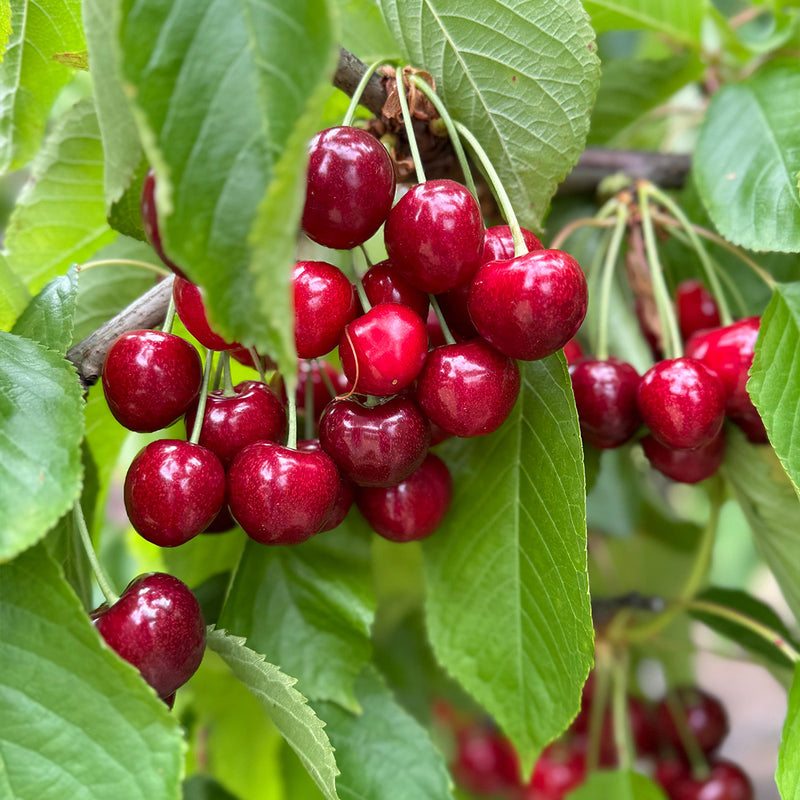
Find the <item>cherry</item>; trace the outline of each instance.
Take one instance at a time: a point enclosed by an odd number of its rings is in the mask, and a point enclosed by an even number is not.
[[[127,512],[134,529],[147,540],[162,547],[173,547],[185,543],[210,525],[222,507],[225,497],[225,473],[219,459],[209,450],[199,445],[184,441],[163,439],[150,443],[139,452],[129,467],[124,484],[124,499]]]
[[[162,573],[147,573],[139,576],[128,585],[117,602],[110,606],[98,609],[91,614],[93,623],[106,642],[117,654],[137,668],[161,698],[168,698],[193,675],[202,661],[206,639],[206,630],[199,604],[187,586],[175,577]]]
[[[710,292],[703,286],[702,282],[696,279],[689,279],[681,282],[676,289],[676,302],[679,325],[681,334],[684,340],[688,339],[691,335],[699,331],[716,327],[720,325],[720,316],[716,302]]]
[[[414,287],[398,273],[391,261],[387,259],[372,266],[362,277],[362,281],[368,300],[372,306],[387,302],[404,304],[410,307],[424,320],[428,316],[429,299],[427,294]]]
[[[479,335],[469,315],[468,302],[471,283],[465,283],[449,291],[436,296],[440,309],[451,332],[456,339],[466,340],[478,337]],[[434,313],[435,325],[442,329]],[[441,344],[445,343],[443,334]],[[431,342],[435,343],[432,335]],[[429,320],[429,324],[434,320]]]
[[[326,532],[339,526],[347,516],[354,501],[354,487],[352,482],[339,470],[339,486],[332,510],[319,532]],[[303,452],[324,453],[320,443],[319,439],[307,439],[298,441],[296,450]]]
[[[163,248],[155,200],[155,191],[156,183],[154,171],[151,167],[147,173],[143,184],[140,205],[140,209],[143,228],[147,239],[164,264],[170,268],[175,274],[185,279],[186,275],[166,254]]]
[[[263,440],[281,442],[286,434],[286,411],[282,402],[265,384],[258,381],[243,381],[236,385],[232,396],[226,396],[222,389],[208,393],[199,443],[213,452],[220,460],[224,467],[228,466],[238,452],[252,442]],[[187,434],[193,430],[197,411],[197,402],[187,413],[185,418]]]
[[[377,231],[389,213],[394,199],[395,187],[394,166],[385,148],[377,139],[364,131],[353,127],[334,127],[318,132],[310,141],[306,196],[302,217],[302,228],[313,241],[334,249],[349,249],[366,241]]]
[[[707,754],[712,753],[728,734],[729,726],[726,712],[719,700],[696,687],[683,686],[672,690],[669,696],[661,701],[656,708],[656,716],[657,726],[663,738],[679,752],[684,752],[683,740],[674,716],[673,707],[682,709],[684,726],[696,741],[698,746]]]
[[[586,755],[583,743],[575,739],[567,739],[553,743],[544,749],[537,760],[530,780],[520,796],[520,800],[562,800],[575,788],[584,782],[586,775]]]
[[[504,356],[480,338],[472,341],[435,348],[429,353],[417,383],[417,399],[426,415],[444,430],[456,436],[468,437],[488,434],[498,429],[511,412],[520,390],[520,371],[515,361]]]
[[[339,344],[339,354],[345,375],[358,393],[385,396],[398,393],[412,383],[421,370],[426,358],[428,341],[425,324],[421,318],[407,306],[394,303],[382,303],[347,325]]]
[[[173,334],[149,330],[139,330],[125,333],[118,337],[108,350],[103,367],[103,390],[112,415],[126,428],[139,432],[152,432],[167,427],[175,422],[184,414],[199,392],[202,380],[202,362],[196,349],[185,340]]]
[[[379,535],[396,542],[406,542],[425,538],[434,532],[446,514],[452,499],[452,479],[445,463],[434,454],[429,453],[420,467],[405,480],[394,487],[384,488],[365,487],[357,489],[356,502],[359,509],[370,525]]]
[[[671,800],[754,800],[755,795],[753,787],[747,775],[736,765],[728,761],[720,759],[710,763],[710,773],[707,778],[700,780],[693,778],[689,775],[677,778],[672,784],[670,794]]]
[[[259,370],[254,360],[249,348],[240,345],[230,350],[230,355],[238,362],[252,369]],[[276,369],[277,365],[269,356],[257,353],[260,361],[260,372],[268,372]]]
[[[484,237],[484,246],[482,262],[487,263],[491,261],[507,260],[515,258],[515,251],[513,237],[510,226],[506,225],[499,225],[486,229]],[[543,246],[539,239],[529,229],[521,228],[522,236],[528,251],[543,250]]]
[[[725,399],[723,386],[716,373],[695,359],[683,357],[659,362],[644,374],[639,385],[637,399],[641,416],[655,438],[663,444],[674,449],[690,449],[708,445],[721,429],[725,413]]]
[[[456,735],[456,753],[452,771],[457,782],[470,792],[479,795],[497,795],[513,789],[518,784],[519,767],[517,755],[513,745],[494,728],[484,724],[477,724],[458,731]]]
[[[306,384],[310,379],[312,386],[312,403],[314,420],[318,421],[326,406],[333,398],[329,389],[322,377],[321,370],[325,372],[336,394],[342,394],[347,391],[348,385],[346,377],[327,361],[314,362],[301,359],[298,363],[298,384],[295,396],[297,405],[298,415],[305,415],[306,399]]]
[[[669,797],[672,797],[672,789],[676,782],[692,775],[687,762],[680,758],[675,756],[670,757],[660,757],[656,762],[653,775],[654,780],[663,788]]]
[[[641,442],[645,455],[652,466],[663,474],[677,482],[692,484],[702,481],[716,473],[723,461],[725,450],[725,432],[723,428],[707,445],[689,450],[678,450],[665,446],[651,435],[644,437]]]
[[[433,308],[430,308],[426,321],[426,328],[429,342],[431,347],[440,347],[446,345],[447,341],[438,318]]]
[[[231,343],[218,334],[214,332],[209,322],[200,288],[180,276],[176,276],[173,285],[173,297],[177,313],[187,330],[203,347],[218,351],[230,350],[242,346],[237,343]]]
[[[201,533],[212,534],[225,533],[230,531],[237,527],[237,523],[233,518],[228,507],[226,498],[221,509],[212,521]]]
[[[295,544],[305,541],[321,530],[330,516],[339,490],[340,475],[333,461],[324,453],[296,451],[271,442],[256,442],[244,448],[235,458],[228,471],[228,500],[230,509],[237,522],[252,539],[263,544]]]
[[[526,360],[539,360],[559,350],[575,335],[585,317],[587,305],[587,288],[585,276],[577,262],[570,255],[558,250],[539,250],[508,260],[485,263],[477,272],[471,286],[469,300],[470,315],[479,333],[506,356]]]
[[[414,402],[407,397],[394,397],[379,405],[366,408],[353,400],[334,400],[327,407],[320,422],[320,441],[323,448],[347,477],[357,485],[383,487],[393,486],[409,477],[422,463],[427,453],[430,440],[430,428],[427,420]]]
[[[463,185],[448,179],[426,181],[411,188],[390,211],[384,230],[386,250],[397,271],[411,284],[422,291],[436,294],[448,291],[470,280],[480,265],[483,248],[484,229],[479,207],[474,197]]]
[[[569,367],[582,434],[588,443],[599,448],[613,448],[621,446],[633,436],[641,423],[637,403],[637,390],[640,378],[633,366],[621,360],[611,358],[606,360],[581,359]]]
[[[563,350],[568,366],[573,364],[584,355],[583,349],[578,341],[574,338],[568,341],[564,346]]]

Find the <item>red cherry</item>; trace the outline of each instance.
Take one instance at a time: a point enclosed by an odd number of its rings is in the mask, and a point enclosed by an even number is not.
[[[384,303],[374,307],[364,315],[347,325],[339,344],[339,354],[345,375],[358,393],[385,396],[396,394],[413,382],[421,370],[426,358],[428,342],[425,324],[421,318],[407,306],[394,303]]]
[[[482,263],[487,263],[491,261],[509,260],[515,258],[515,251],[513,237],[510,226],[506,225],[499,225],[486,229],[484,239],[484,247]],[[521,228],[522,236],[529,252],[544,249],[540,240],[529,229]]]
[[[568,366],[570,366],[576,362],[580,358],[584,355],[583,349],[578,341],[573,338],[568,341],[564,346],[563,350]]]
[[[720,759],[710,763],[710,774],[703,780],[697,780],[688,775],[677,779],[673,782],[670,794],[671,800],[754,800],[755,796],[753,787],[747,775],[735,763]]]
[[[416,392],[418,401],[426,415],[444,430],[456,436],[465,437],[485,435],[495,431],[511,413],[520,390],[520,371],[515,361],[502,355],[480,338],[468,342],[443,346],[430,351],[418,379]]]
[[[298,384],[296,392],[296,400],[298,415],[304,417],[306,404],[306,385],[310,379],[312,386],[312,398],[314,421],[318,422],[327,404],[334,398],[322,376],[320,369],[324,371],[332,386],[336,395],[347,393],[348,383],[346,377],[329,363],[325,361],[313,362],[301,359],[298,363]]]
[[[691,776],[690,767],[682,758],[674,757],[660,757],[655,766],[653,775],[654,779],[666,792],[669,797],[672,798],[672,788],[678,781]]]
[[[227,350],[242,346],[237,343],[230,343],[211,329],[200,288],[181,277],[176,275],[173,285],[173,297],[177,313],[187,330],[203,347],[218,351]]]
[[[256,442],[244,448],[235,458],[228,471],[228,503],[234,518],[250,537],[263,544],[295,544],[305,541],[321,530],[331,515],[340,485],[340,475],[333,461],[324,453],[296,451],[271,442]]]
[[[456,739],[457,751],[452,769],[455,779],[459,784],[472,793],[483,796],[489,795],[493,796],[512,790],[519,782],[519,765],[517,756],[512,744],[496,730],[486,725],[472,725],[457,732]]]
[[[173,547],[184,543],[204,530],[214,519],[222,507],[225,497],[225,473],[219,459],[209,450],[199,445],[179,440],[164,439],[150,443],[138,453],[129,467],[124,484],[124,497],[127,513],[134,528],[144,539],[163,547]]]
[[[419,468],[407,479],[394,487],[384,488],[365,487],[357,489],[356,500],[359,509],[370,525],[379,535],[396,542],[406,542],[424,538],[432,534],[443,520],[452,500],[452,479],[445,463],[433,454],[429,453]]]
[[[521,795],[521,800],[564,800],[571,791],[584,782],[586,775],[586,756],[584,743],[580,740],[573,738],[557,741],[546,747],[537,760],[530,780]]]
[[[145,236],[163,263],[167,266],[177,275],[185,279],[186,275],[166,254],[163,248],[155,200],[155,191],[156,183],[154,171],[150,168],[147,173],[143,184],[140,205],[141,218]]]
[[[385,148],[377,139],[364,131],[353,127],[333,127],[317,133],[310,142],[306,197],[302,217],[302,228],[313,241],[334,249],[349,249],[366,241],[377,231],[388,215],[394,200],[395,186],[394,166]]]
[[[585,317],[587,305],[587,288],[585,276],[577,262],[570,255],[558,250],[539,250],[509,260],[489,262],[481,267],[472,282],[469,299],[469,313],[479,333],[504,355],[524,360],[539,360],[559,350],[575,335]]]
[[[466,283],[437,296],[440,309],[451,332],[457,340],[467,340],[478,337],[479,335],[469,315],[468,302],[471,283]],[[434,314],[435,324],[441,330],[440,324]],[[429,331],[429,336],[433,345],[434,340]],[[443,334],[441,344],[445,343]],[[433,321],[429,319],[429,327]]]
[[[717,374],[695,359],[686,357],[661,361],[645,373],[639,384],[637,399],[641,416],[655,438],[668,447],[676,449],[691,449],[707,445],[715,438],[721,429],[725,413],[725,401],[724,390]]]
[[[230,350],[230,354],[235,360],[244,365],[253,369],[258,369],[249,348],[240,345]],[[262,354],[258,354],[260,361],[261,372],[269,372],[276,369],[277,365],[270,357]]]
[[[150,573],[139,576],[130,583],[116,603],[109,607],[102,607],[91,614],[93,623],[106,642],[117,654],[137,668],[161,698],[167,698],[190,679],[201,663],[205,649],[206,629],[198,602],[186,585],[171,575],[160,573]]]
[[[386,221],[384,236],[388,255],[399,273],[414,286],[422,291],[436,294],[448,291],[470,280],[481,263],[484,229],[479,207],[473,195],[462,185],[451,180],[444,179],[428,181],[412,187],[392,209]]]
[[[683,740],[676,724],[673,709],[682,709],[685,726],[696,741],[698,746],[707,754],[713,753],[728,734],[729,726],[727,715],[724,708],[718,699],[696,687],[679,687],[670,692],[669,699],[662,700],[656,707],[656,722],[662,737],[678,751],[684,752]]]
[[[354,501],[354,487],[352,482],[339,470],[339,486],[333,508],[319,532],[324,532],[335,529],[344,521]],[[320,443],[319,439],[308,439],[298,441],[297,450],[303,452],[324,453]]]
[[[684,340],[688,339],[691,335],[699,331],[716,327],[720,325],[720,316],[716,302],[710,292],[703,286],[702,282],[696,279],[689,279],[681,282],[676,289],[676,302],[679,325],[681,334]]]
[[[387,259],[374,265],[363,275],[362,282],[369,302],[373,306],[383,303],[397,303],[409,306],[423,319],[427,318],[429,306],[429,299],[427,294],[414,287],[398,273],[391,260]]]
[[[199,392],[202,380],[202,362],[195,348],[185,340],[173,334],[149,330],[139,330],[121,334],[110,347],[103,366],[103,390],[110,409],[115,418],[128,429],[139,432],[152,432],[167,427],[175,422],[184,414]]]
[[[426,321],[426,328],[430,347],[440,347],[446,345],[447,341],[445,337],[439,320],[433,308],[430,308]]]
[[[708,444],[689,450],[678,450],[665,446],[651,435],[644,437],[641,442],[645,455],[652,466],[663,474],[677,482],[693,484],[706,479],[716,473],[724,459],[725,447],[725,433],[724,428]]]
[[[237,523],[233,518],[228,507],[226,500],[218,513],[212,521],[202,532],[204,534],[214,534],[225,533],[230,531],[237,527]]]

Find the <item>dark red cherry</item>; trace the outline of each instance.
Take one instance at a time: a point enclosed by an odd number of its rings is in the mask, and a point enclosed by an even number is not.
[[[570,366],[575,363],[585,354],[579,342],[574,338],[568,341],[564,346],[563,350],[568,366]]]
[[[571,791],[584,782],[586,775],[586,756],[584,744],[579,739],[570,738],[557,741],[546,747],[537,760],[531,779],[520,795],[520,800],[564,800]]]
[[[587,443],[599,448],[612,448],[619,447],[630,439],[638,429],[641,423],[637,403],[637,390],[640,378],[634,367],[626,362],[613,358],[603,360],[581,359],[569,367],[582,434]]]
[[[412,187],[392,209],[386,221],[384,236],[388,255],[398,272],[414,286],[422,291],[437,294],[448,291],[472,279],[482,260],[484,229],[479,207],[474,197],[463,185],[447,179],[429,181]]]
[[[342,271],[328,262],[302,261],[296,264],[292,276],[294,291],[295,339],[297,353],[300,358],[317,358],[330,352],[337,344],[345,326],[356,317],[357,310],[355,289]]]
[[[187,586],[175,577],[162,573],[150,573],[139,576],[130,583],[116,603],[109,607],[102,607],[91,614],[93,623],[108,645],[119,655],[138,669],[144,678],[162,698],[167,698],[190,679],[201,663],[205,648],[206,630],[199,604]]]
[[[504,356],[480,338],[470,341],[436,348],[429,353],[417,383],[416,391],[418,402],[429,419],[451,434],[462,437],[485,435],[497,429],[509,415],[516,401],[520,387],[520,371],[515,361]]]
[[[739,413],[736,417],[731,418],[733,423],[737,425],[745,434],[747,438],[751,443],[758,444],[764,444],[768,442],[768,435],[762,419],[754,405],[750,410]]]
[[[672,787],[680,780],[691,776],[691,771],[687,762],[683,759],[673,755],[673,756],[660,756],[656,762],[653,774],[654,779],[665,791],[670,799],[672,796]]]
[[[222,508],[225,497],[225,476],[224,469],[218,458],[209,450],[199,445],[184,441],[163,439],[150,443],[138,453],[129,467],[124,484],[124,499],[127,512],[134,529],[147,540],[162,547],[173,547],[184,543],[206,529]]]
[[[225,533],[230,531],[237,527],[237,523],[233,518],[228,507],[226,498],[221,509],[212,521],[202,532],[205,534],[214,534]]]
[[[263,544],[295,544],[305,541],[321,530],[331,515],[340,485],[340,475],[333,461],[325,453],[301,452],[270,442],[256,442],[243,449],[235,458],[228,471],[228,503],[234,518],[250,537]]]
[[[474,724],[457,732],[455,757],[452,769],[455,780],[466,790],[478,796],[497,796],[508,792],[519,784],[519,764],[516,752],[512,744],[499,731],[488,725]]]
[[[725,432],[724,428],[708,444],[689,450],[678,450],[665,446],[651,435],[644,437],[641,442],[645,455],[652,466],[666,476],[678,482],[692,484],[702,481],[716,473],[724,459],[725,447]]]
[[[144,180],[140,204],[140,208],[142,223],[145,235],[153,248],[164,264],[170,268],[177,275],[185,279],[187,277],[183,272],[165,253],[162,242],[155,199],[155,191],[156,183],[154,171],[149,169]]]
[[[177,313],[187,330],[203,347],[218,351],[230,350],[242,345],[229,342],[213,330],[209,322],[202,295],[201,288],[177,275],[173,284],[173,297]]]
[[[369,302],[373,306],[383,303],[397,303],[409,306],[424,320],[428,316],[429,300],[427,293],[415,288],[396,271],[391,260],[387,259],[372,266],[362,277],[362,282]]]
[[[317,133],[310,142],[305,205],[302,216],[302,228],[309,237],[320,244],[336,249],[349,249],[366,241],[377,231],[388,215],[394,201],[395,185],[394,166],[385,148],[376,138],[362,130],[351,127],[333,127]]]
[[[345,519],[354,501],[354,484],[339,470],[340,483],[332,511],[319,532],[326,532],[339,526]],[[308,439],[298,441],[297,448],[299,452],[306,452],[323,453],[319,439]]]
[[[128,429],[139,432],[152,432],[169,426],[180,418],[198,395],[202,380],[202,362],[196,349],[185,340],[173,334],[150,330],[139,330],[122,334],[110,347],[103,366],[103,390],[110,409],[115,418]]]
[[[698,688],[685,686],[674,689],[656,707],[656,722],[662,738],[680,753],[684,751],[683,739],[675,720],[677,714],[682,713],[681,723],[695,739],[698,746],[707,754],[714,752],[728,734],[729,728],[728,718],[724,708],[718,699]]]
[[[298,384],[296,392],[296,400],[298,415],[305,416],[307,383],[311,382],[312,401],[314,420],[318,421],[326,406],[335,396],[346,393],[348,388],[347,378],[332,365],[325,361],[313,362],[301,359],[298,363]],[[324,371],[332,386],[334,394],[332,394],[320,371]]]
[[[509,260],[515,257],[514,243],[510,225],[499,225],[485,229],[482,263],[487,263],[491,261]],[[529,229],[521,228],[522,236],[529,252],[544,249],[540,240]]]
[[[323,448],[347,477],[357,485],[386,487],[395,485],[410,476],[422,463],[427,453],[430,440],[430,429],[428,421],[414,402],[407,397],[395,397],[379,405],[366,407],[352,400],[334,400],[327,406],[320,422],[320,441]]]
[[[468,302],[471,283],[465,283],[448,292],[438,295],[437,299],[440,309],[451,332],[457,340],[467,340],[478,337],[479,335],[469,315]],[[434,340],[431,336],[431,342],[435,347]],[[437,318],[435,325],[440,327]],[[441,344],[445,343],[443,336]]]
[[[237,361],[245,366],[258,370],[256,363],[253,359],[250,349],[240,345],[230,350],[230,355]],[[277,365],[268,355],[258,354],[260,362],[260,372],[269,372],[276,369]]]
[[[430,347],[434,348],[443,346],[447,344],[440,322],[433,308],[430,308],[426,321],[426,328]]]
[[[693,778],[689,775],[679,778],[673,782],[670,794],[671,800],[754,800],[755,796],[754,789],[747,775],[735,764],[725,760],[719,759],[710,763],[710,774],[704,779],[700,780]]]
[[[347,325],[339,343],[339,354],[345,375],[357,393],[384,396],[396,394],[413,382],[421,370],[426,358],[428,342],[426,327],[422,319],[406,305],[392,303],[384,303],[374,307],[364,315]]]
[[[286,410],[282,402],[265,384],[258,381],[243,381],[236,385],[232,396],[226,396],[222,389],[208,393],[199,444],[214,452],[226,468],[241,449],[254,442],[264,440],[282,442],[287,430]],[[186,415],[186,425],[187,435],[192,433],[198,407],[196,402]]]
[[[397,542],[406,542],[424,538],[432,534],[438,527],[449,508],[452,498],[452,479],[445,462],[430,452],[420,467],[405,480],[394,487],[385,488],[369,487],[358,488],[356,492],[356,502],[359,509],[374,531],[385,538]]]
[[[583,271],[571,256],[559,250],[539,250],[509,260],[489,262],[481,267],[472,282],[469,299],[469,312],[478,332],[504,355],[524,360],[539,360],[559,350],[575,335],[585,317],[587,305],[587,285]]]
[[[685,341],[696,332],[720,326],[720,316],[716,302],[711,294],[698,279],[688,279],[680,282],[676,289],[676,307],[681,335]]]
[[[701,447],[711,442],[721,429],[725,413],[725,398],[723,386],[716,373],[695,359],[683,357],[659,362],[646,372],[639,384],[637,399],[641,417],[655,438],[665,445],[675,449],[689,449]]]

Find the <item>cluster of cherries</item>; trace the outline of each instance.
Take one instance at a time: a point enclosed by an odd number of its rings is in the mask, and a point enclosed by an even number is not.
[[[652,776],[671,800],[753,800],[754,792],[749,777],[735,764],[714,755],[729,731],[727,715],[719,700],[698,688],[685,686],[674,689],[658,703],[651,705],[630,694],[627,699],[627,721],[637,760],[649,762]],[[477,797],[507,798],[511,800],[563,800],[587,779],[588,738],[594,690],[593,675],[584,687],[581,710],[566,734],[543,751],[536,763],[531,778],[526,782],[520,779],[519,759],[511,743],[490,723],[465,716],[447,702],[439,701],[434,706],[434,723],[451,738],[453,755],[451,769],[458,784]],[[606,709],[602,719],[597,762],[601,768],[614,768],[618,762],[610,710]]]
[[[705,287],[697,280],[687,280],[677,286],[676,303],[680,331],[685,341],[685,356],[660,360],[641,377],[631,364],[615,358],[600,360],[583,357],[578,348],[567,353],[577,409],[584,441],[596,447],[605,449],[618,447],[632,439],[644,423],[650,431],[641,441],[645,455],[653,467],[675,481],[695,483],[713,475],[722,463],[725,446],[724,420],[726,416],[743,430],[753,443],[766,442],[765,428],[746,390],[749,369],[752,364],[760,319],[756,317],[742,319],[728,326],[721,326],[717,305]],[[651,342],[656,358],[661,356],[655,344]]]

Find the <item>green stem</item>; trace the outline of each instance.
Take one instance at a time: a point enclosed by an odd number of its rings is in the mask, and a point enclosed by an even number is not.
[[[628,214],[626,206],[619,204],[616,210],[616,220],[610,244],[607,251],[603,268],[598,319],[598,327],[596,357],[600,360],[608,359],[608,321],[610,305],[611,291],[613,284],[613,278],[624,234],[627,226]]]
[[[593,227],[606,228],[613,227],[616,223],[616,221],[595,216],[576,219],[564,226],[556,235],[552,240],[550,244],[550,249],[561,249],[566,240],[573,234],[583,227]]]
[[[217,366],[212,383],[213,390],[215,391],[219,389],[222,381],[223,369],[223,359],[221,358],[218,362]]]
[[[264,369],[262,360],[255,347],[251,346],[247,348],[252,358],[254,368],[255,368],[259,375],[261,382],[267,383],[266,376]]]
[[[602,742],[605,715],[607,710],[612,678],[608,654],[598,651],[594,673],[594,689],[589,713],[588,742],[586,759],[587,773],[595,772],[599,765],[600,750]]]
[[[203,377],[194,423],[189,441],[192,444],[198,444],[203,423],[211,372],[213,367],[214,354],[215,350],[207,349]]]
[[[398,99],[400,103],[404,124],[415,169],[418,183],[425,183],[426,178],[421,158],[416,139],[405,90],[405,84],[403,78],[403,68],[396,72],[397,82]]]
[[[689,726],[685,708],[676,694],[668,693],[665,698],[666,703],[674,723],[684,750],[688,758],[693,778],[699,781],[706,779],[710,771],[708,761],[704,752],[699,745],[697,738]]]
[[[107,602],[112,605],[119,600],[119,595],[114,591],[110,582],[97,557],[85,520],[79,499],[73,505],[73,518],[96,580]]]
[[[314,439],[314,389],[312,377],[312,371],[311,367],[306,375],[306,380],[304,396],[304,409],[305,413],[304,430],[305,439]],[[309,367],[311,366],[309,361]]]
[[[364,313],[370,310],[372,306],[369,300],[360,275],[355,263],[355,259],[353,258],[352,251],[350,251],[349,258],[349,267],[350,277],[353,282]]]
[[[434,106],[445,124],[451,142],[462,170],[466,186],[477,200],[478,195],[468,160],[453,120],[443,103],[430,85],[418,76],[412,74],[409,79],[430,101]]]
[[[162,332],[170,333],[172,329],[176,312],[174,297],[171,292],[167,310],[162,328]]]
[[[137,266],[154,272],[163,276],[167,276],[171,274],[171,270],[165,267],[143,261],[130,259],[104,259],[85,263],[78,266],[78,272],[83,272],[89,269],[100,266],[117,264]]]
[[[228,351],[224,351],[220,357],[220,363],[223,369],[223,385],[224,395],[227,397],[231,397],[235,395],[232,379],[230,364],[230,354]]]
[[[342,122],[342,126],[350,126],[355,115],[361,97],[367,85],[373,74],[380,65],[385,63],[386,59],[382,59],[375,62],[369,66],[359,82],[353,94],[347,110]]]
[[[451,332],[442,312],[435,294],[429,294],[430,304],[434,311],[443,333],[445,339],[448,345],[451,345],[457,343]]]
[[[324,383],[332,398],[337,397],[337,392],[324,368],[324,365],[316,359],[312,359],[321,377],[323,383]]]
[[[612,711],[613,730],[615,745],[619,761],[619,769],[628,770],[632,767],[633,759],[633,747],[631,738],[627,705],[627,658],[624,654],[619,661],[615,662],[613,669]],[[627,650],[623,651],[627,655]]]
[[[591,262],[586,273],[588,285],[588,295],[590,298],[598,296],[598,285],[602,271],[601,266],[604,259],[604,254],[608,252],[612,235],[612,231],[604,231],[601,235],[597,246],[594,250]],[[597,352],[599,343],[594,338],[598,328],[595,324],[591,329],[587,328],[592,352]]]
[[[368,253],[364,245],[360,243],[359,248],[365,260],[367,267],[368,271],[373,265],[370,258]]]
[[[297,443],[297,420],[296,397],[296,379],[290,386],[287,381],[286,388],[287,392],[288,420],[287,448],[292,449],[296,449]]]

